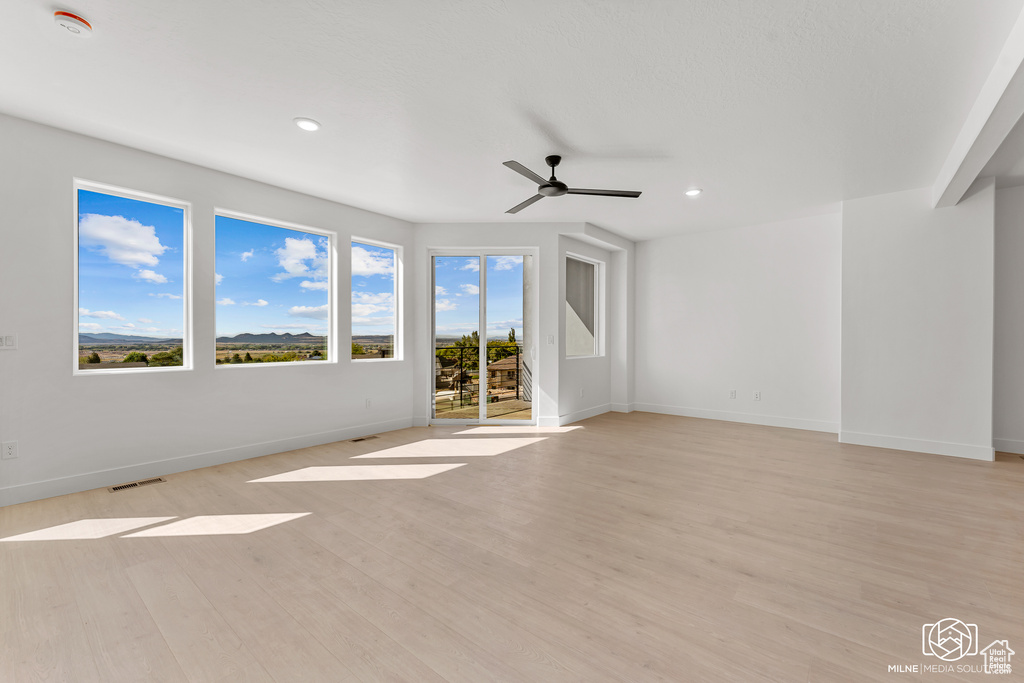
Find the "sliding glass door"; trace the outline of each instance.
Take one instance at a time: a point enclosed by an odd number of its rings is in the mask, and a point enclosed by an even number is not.
[[[531,280],[533,257],[528,254],[433,255],[434,384],[432,417],[436,421],[478,422],[521,424],[534,422],[532,395],[533,342]]]

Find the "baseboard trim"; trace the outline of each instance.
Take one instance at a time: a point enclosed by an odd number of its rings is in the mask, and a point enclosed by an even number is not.
[[[635,404],[631,403],[610,403],[610,410],[614,412],[629,413],[633,412],[635,409]]]
[[[605,413],[611,411],[611,403],[601,405],[560,416],[557,426],[562,426]]]
[[[412,418],[398,419],[288,438],[131,465],[125,467],[108,469],[8,487],[0,488],[0,507],[111,486],[130,481],[160,476],[313,446],[411,427],[413,422]]]
[[[839,441],[843,443],[916,452],[965,458],[986,461],[994,460],[994,448],[990,447],[948,442],[942,442],[894,436],[841,431],[839,435]]]
[[[801,418],[792,418],[788,417],[693,408],[644,403],[634,403],[634,410],[672,415],[761,425],[833,433],[839,433],[839,423]]]
[[[1020,440],[1004,439],[993,439],[993,446],[997,451],[1024,455],[1024,441]]]

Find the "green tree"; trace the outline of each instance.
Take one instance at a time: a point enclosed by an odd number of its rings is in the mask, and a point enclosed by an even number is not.
[[[101,361],[100,357],[98,353],[94,351],[89,355],[87,359],[87,363],[94,364],[100,363]]]
[[[244,357],[244,362],[253,362],[253,359],[250,353],[250,352],[247,351]]]
[[[479,348],[479,336],[478,332],[474,330],[470,335],[463,335],[461,339],[455,343],[455,347],[460,348]]]
[[[148,359],[146,354],[142,352],[138,351],[132,351],[127,354],[121,362],[128,363],[137,363],[139,362],[148,364]]]
[[[351,346],[352,348],[352,355],[360,355],[365,354],[364,347],[360,344],[353,342]]]
[[[515,329],[511,327],[508,337],[508,342],[511,344],[515,344],[516,340]]]
[[[183,366],[183,348],[179,346],[172,350],[154,354],[153,356],[149,358],[148,364],[150,367],[157,366]]]
[[[231,363],[236,364],[243,363],[242,359],[238,353],[234,353],[231,359]]]

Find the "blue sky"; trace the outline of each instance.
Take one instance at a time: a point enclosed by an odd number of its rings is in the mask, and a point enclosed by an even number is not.
[[[157,337],[181,337],[183,328],[184,262],[184,209],[79,189],[79,332],[84,334],[105,332]]]
[[[435,323],[437,336],[455,336],[467,334],[478,329],[480,279],[479,275],[480,261],[479,257],[454,257],[440,256],[435,258]],[[487,337],[506,338],[510,328],[515,328],[517,340],[523,340],[523,304],[522,300],[523,278],[523,256],[490,256],[486,258],[487,278]]]
[[[351,303],[353,336],[364,335],[395,335],[395,296],[394,289],[396,261],[395,250],[353,241],[351,258],[352,263]]]
[[[325,335],[328,331],[329,242],[326,236],[222,216],[216,216],[216,334],[219,338],[247,332],[256,334],[281,333]]]

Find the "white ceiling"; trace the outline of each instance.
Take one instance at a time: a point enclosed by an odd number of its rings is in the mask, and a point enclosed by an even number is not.
[[[96,27],[92,39],[76,39],[55,29],[51,5],[33,0],[6,1],[0,46],[0,111],[413,221],[587,221],[635,239],[754,223],[813,213],[840,200],[931,185],[1019,13],[1024,0],[711,0],[516,0],[176,0],[72,0],[59,8],[81,13]],[[500,164],[512,158],[543,174],[546,154],[565,157],[557,175],[571,186],[644,191],[640,199],[571,196],[546,199],[511,217],[503,211],[534,194],[536,186]],[[325,125],[317,134],[302,133],[291,122],[295,116],[313,117]],[[707,190],[698,200],[682,196],[692,184]]]

